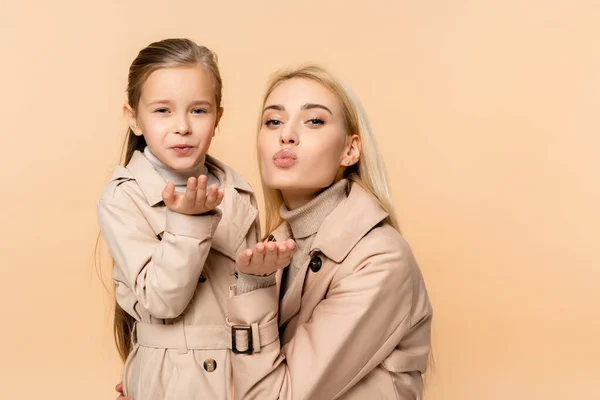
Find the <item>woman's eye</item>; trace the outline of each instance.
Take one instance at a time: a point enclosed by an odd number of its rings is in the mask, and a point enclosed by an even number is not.
[[[206,110],[204,109],[196,109],[192,110],[192,113],[195,114],[202,114],[206,113]]]
[[[324,123],[324,121],[318,118],[314,118],[309,120],[306,122],[313,125],[323,125]]]
[[[266,126],[277,126],[281,125],[281,121],[277,120],[269,119],[271,120],[267,120],[265,123]]]
[[[160,108],[156,110],[155,111],[155,112],[160,113],[168,113],[169,111],[168,109],[164,108]]]

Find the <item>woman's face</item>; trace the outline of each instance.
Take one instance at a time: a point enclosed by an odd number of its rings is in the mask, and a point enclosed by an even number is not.
[[[263,182],[267,187],[280,190],[288,207],[296,208],[306,203],[316,196],[319,191],[331,185],[344,167],[357,163],[359,154],[356,150],[357,135],[349,136],[346,131],[341,102],[329,89],[312,80],[300,78],[292,78],[278,85],[266,99],[258,141]]]

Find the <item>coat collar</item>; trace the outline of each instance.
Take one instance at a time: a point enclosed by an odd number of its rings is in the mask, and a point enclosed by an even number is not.
[[[154,206],[162,201],[162,191],[167,183],[164,180],[158,173],[152,165],[140,151],[135,151],[130,161],[125,168],[122,167],[115,169],[112,178],[114,180],[126,178],[134,178],[142,190],[150,206]],[[251,186],[234,170],[213,157],[206,155],[206,163],[209,171],[220,170],[224,176],[225,181],[223,186],[230,185],[239,190],[250,193],[253,193]]]
[[[376,199],[358,184],[353,182],[348,198],[341,203],[324,221],[317,233],[310,250],[310,256],[314,257],[316,253],[320,253],[337,263],[341,263],[361,239],[389,215],[381,208]],[[292,319],[300,310],[302,294],[308,267],[308,263],[303,265],[281,300],[280,305],[279,326],[281,327]],[[292,233],[288,223],[284,222],[270,235],[269,240],[282,241],[292,237]],[[276,274],[278,293],[281,289],[283,271],[279,270]]]
[[[322,253],[328,258],[338,263],[342,262],[358,242],[372,229],[387,218],[388,214],[382,209],[377,200],[357,183],[352,183],[348,197],[326,218],[318,231],[312,244],[310,252],[311,256],[318,252]],[[272,232],[272,236],[278,241],[283,241],[293,236],[289,224],[285,222]]]
[[[352,183],[348,198],[337,207],[324,221],[316,235],[311,248],[311,254],[320,252],[337,263],[342,262],[359,241],[372,229],[388,217],[387,212],[382,209],[375,197],[357,183]]]

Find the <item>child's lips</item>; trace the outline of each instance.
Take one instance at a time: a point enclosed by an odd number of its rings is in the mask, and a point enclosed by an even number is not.
[[[189,145],[177,145],[170,148],[175,151],[176,154],[181,155],[187,155],[192,152],[193,148],[193,146]]]

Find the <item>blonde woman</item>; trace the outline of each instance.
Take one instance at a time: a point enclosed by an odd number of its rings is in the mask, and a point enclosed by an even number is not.
[[[228,322],[232,329],[232,360],[235,399],[422,399],[422,375],[426,369],[429,354],[432,310],[421,273],[409,247],[399,232],[390,197],[383,164],[365,114],[358,102],[344,86],[326,71],[315,66],[275,74],[264,97],[258,135],[258,153],[266,205],[268,240],[240,253],[237,260],[238,280],[228,301]],[[289,253],[296,251],[288,265]]]

